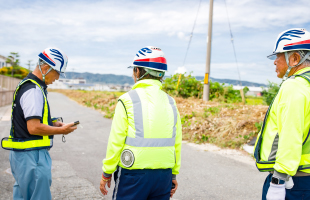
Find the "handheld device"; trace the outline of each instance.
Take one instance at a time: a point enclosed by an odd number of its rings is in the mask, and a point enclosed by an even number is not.
[[[173,182],[172,185],[171,189],[174,189],[175,188],[175,184]]]
[[[77,121],[73,123],[75,124],[72,126],[75,126],[81,123],[78,121]]]

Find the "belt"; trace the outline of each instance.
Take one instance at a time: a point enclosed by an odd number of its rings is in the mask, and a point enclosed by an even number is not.
[[[295,175],[292,177],[299,177],[310,176],[310,174],[308,173],[303,172],[299,171],[297,171]],[[273,174],[275,172],[272,171],[269,173]]]

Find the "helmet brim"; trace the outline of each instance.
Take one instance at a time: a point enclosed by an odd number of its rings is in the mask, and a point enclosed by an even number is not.
[[[65,72],[59,72],[58,70],[54,70],[60,75],[60,78],[66,78]]]
[[[60,77],[62,78],[66,78],[66,77],[65,73],[60,73]]]
[[[274,53],[268,56],[266,57],[271,60],[275,60],[277,57],[277,55],[276,57],[277,53]]]

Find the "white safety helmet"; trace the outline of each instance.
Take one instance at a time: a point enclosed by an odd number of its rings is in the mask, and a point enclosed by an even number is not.
[[[285,57],[287,65],[288,65],[288,69],[283,79],[286,80],[291,69],[292,68],[298,66],[304,62],[305,60],[309,58],[310,54],[310,33],[303,28],[294,28],[281,32],[279,35],[276,41],[273,53],[271,55],[267,56],[269,59],[275,60],[278,53],[285,53]],[[304,51],[302,50],[309,51],[304,55],[299,55],[301,56],[301,60],[300,61],[297,65],[293,66],[289,66],[289,61],[288,52],[293,51]]]
[[[145,75],[149,74],[156,77],[163,77],[165,73],[167,70],[167,62],[164,54],[160,48],[152,46],[146,46],[138,51],[138,52],[134,58],[133,64],[129,68],[141,67],[145,69],[146,73],[141,77],[138,80],[142,79]]]
[[[65,78],[65,71],[67,67],[68,59],[64,52],[61,50],[57,48],[47,48],[41,52],[38,56],[39,56],[39,68],[41,72],[42,73],[40,61],[42,61],[47,64],[51,67],[49,71],[46,74],[41,74],[43,75],[43,80],[45,80],[45,75],[51,71],[52,69],[56,70],[59,74],[64,76]]]

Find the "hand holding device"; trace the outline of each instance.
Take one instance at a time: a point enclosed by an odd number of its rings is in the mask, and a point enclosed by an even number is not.
[[[81,122],[77,121],[73,123],[75,124],[71,127],[79,125],[80,123]]]

